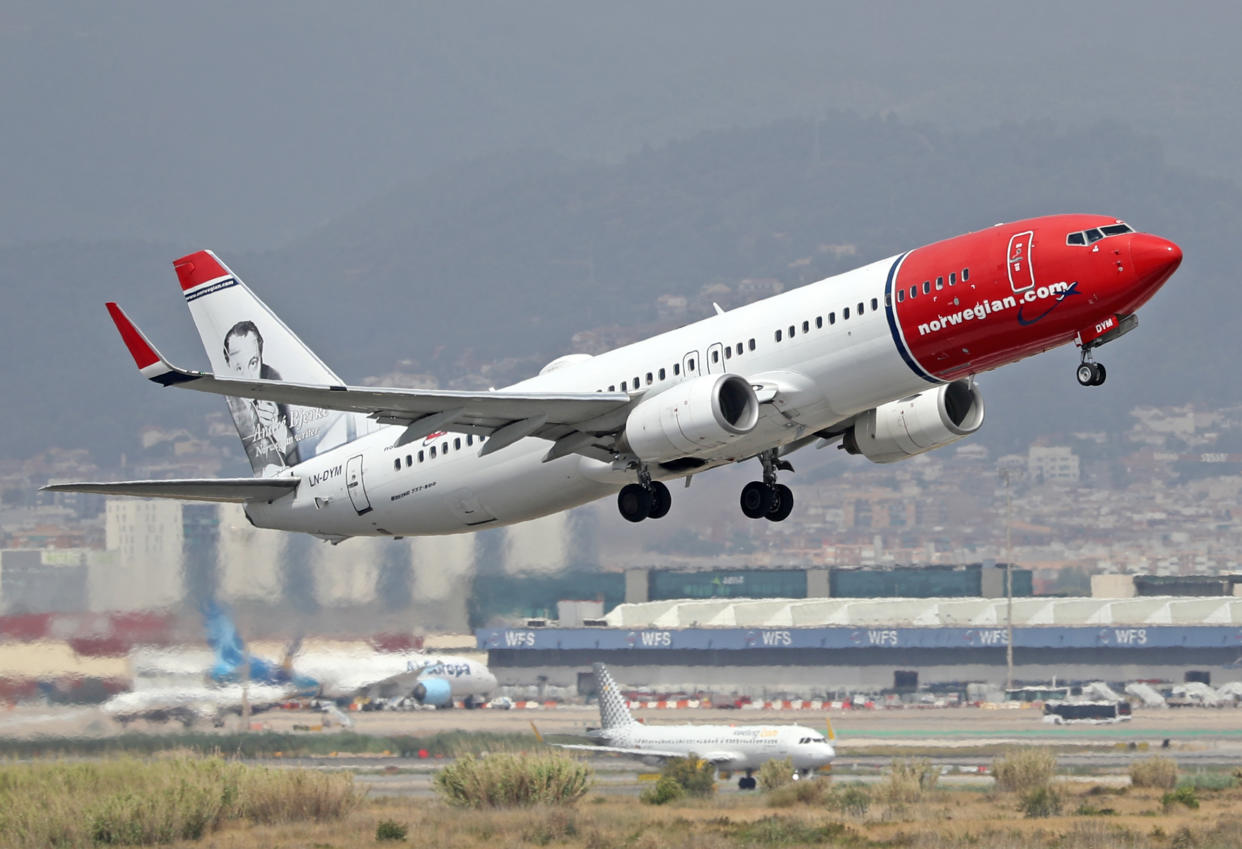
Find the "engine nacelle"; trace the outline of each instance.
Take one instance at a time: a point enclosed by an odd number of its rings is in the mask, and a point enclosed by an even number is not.
[[[413,688],[412,695],[419,703],[441,707],[451,702],[451,683],[446,679],[435,677],[421,678]]]
[[[958,380],[903,399],[885,404],[857,416],[854,425],[845,435],[843,445],[850,454],[861,454],[874,463],[895,462],[949,444],[977,431],[984,421],[984,404],[977,387],[969,381]]]
[[[753,387],[745,378],[734,374],[708,374],[688,380],[642,402],[630,413],[626,424],[625,435],[632,452],[645,461],[658,462],[706,454],[753,430],[759,418],[759,403]]]

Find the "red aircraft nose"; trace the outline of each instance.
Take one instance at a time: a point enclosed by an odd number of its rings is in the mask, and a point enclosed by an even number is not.
[[[1183,257],[1181,249],[1174,243],[1166,239],[1150,234],[1139,233],[1131,236],[1131,257],[1136,276],[1136,283],[1141,289],[1150,294],[1160,287],[1179,266]]]

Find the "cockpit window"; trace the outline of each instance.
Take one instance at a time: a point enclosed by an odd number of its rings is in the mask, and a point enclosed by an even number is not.
[[[1066,240],[1066,245],[1089,245],[1106,237],[1135,232],[1133,228],[1123,222],[1097,228],[1093,228],[1068,234]]]

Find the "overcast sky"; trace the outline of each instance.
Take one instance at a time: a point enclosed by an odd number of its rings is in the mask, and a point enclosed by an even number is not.
[[[3,153],[0,164],[0,242],[127,237],[226,250],[274,248],[400,184],[479,153],[542,147],[584,158],[607,159],[709,128],[753,126],[774,119],[846,109],[965,127],[1034,120],[1075,127],[1095,122],[1126,124],[1162,139],[1172,160],[1235,182],[1242,173],[1238,33],[1242,28],[1242,5],[1227,3],[1093,2],[1014,4],[644,2],[404,3],[346,4],[316,0],[282,3],[47,2],[11,0],[0,7],[0,77]]]

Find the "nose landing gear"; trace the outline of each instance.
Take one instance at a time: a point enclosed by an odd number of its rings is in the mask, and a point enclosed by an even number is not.
[[[671,493],[663,482],[652,480],[649,472],[644,465],[639,471],[639,483],[625,485],[618,494],[618,508],[623,518],[631,522],[640,522],[647,518],[658,519],[666,516],[671,507]]]
[[[764,518],[776,522],[784,521],[791,514],[794,504],[794,498],[791,490],[786,486],[776,482],[776,470],[794,471],[792,465],[778,458],[776,450],[772,449],[758,455],[764,469],[764,481],[752,481],[743,488],[740,499],[741,511],[750,519]]]
[[[1076,370],[1076,377],[1081,386],[1100,386],[1106,381],[1107,371],[1104,365],[1087,359],[1088,354],[1085,350],[1083,360]]]

